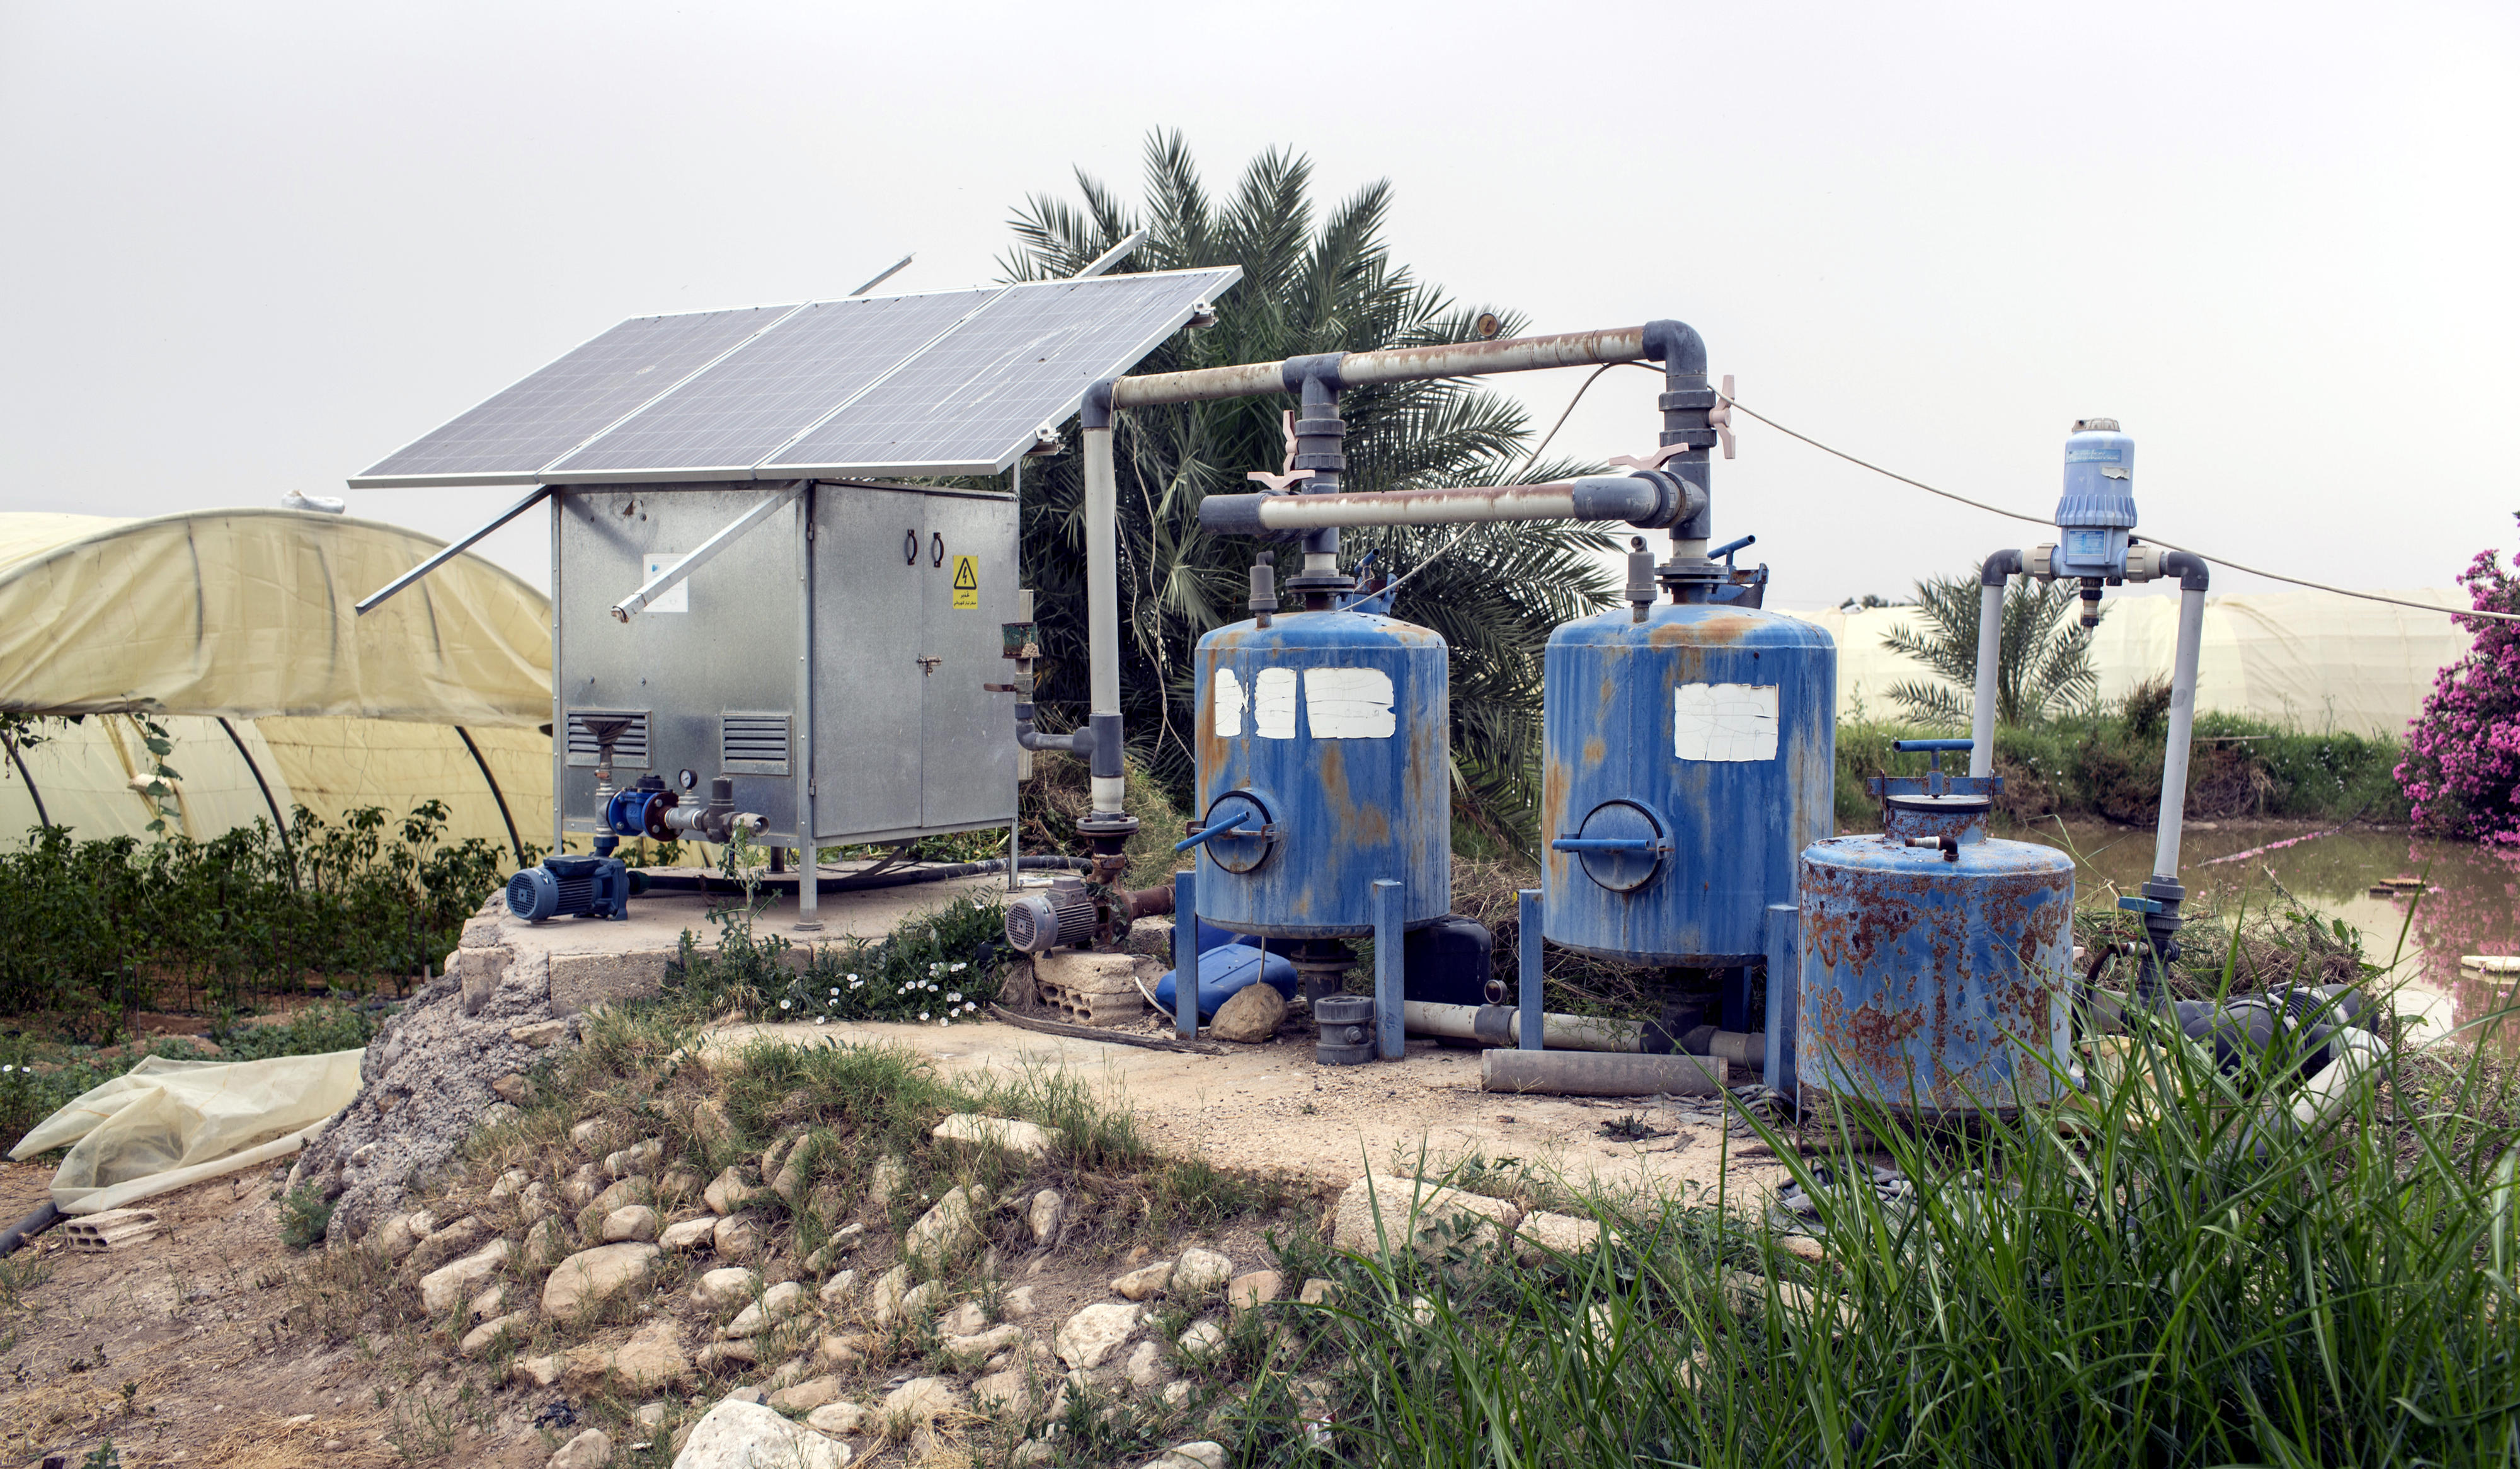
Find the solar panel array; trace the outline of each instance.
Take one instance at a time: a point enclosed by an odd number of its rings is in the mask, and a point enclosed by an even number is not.
[[[476,483],[584,483],[885,474],[931,476],[997,473],[1031,445],[1036,428],[1065,420],[1094,382],[1125,372],[1239,278],[1238,267],[1221,267],[634,319],[620,324],[351,479],[353,487]]]

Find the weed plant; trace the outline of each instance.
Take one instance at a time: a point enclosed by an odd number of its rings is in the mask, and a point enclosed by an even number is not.
[[[269,993],[391,986],[428,975],[459,941],[462,925],[505,877],[504,854],[476,839],[444,843],[447,807],[431,800],[394,824],[380,807],[352,810],[337,825],[299,807],[286,841],[266,822],[201,842],[178,836],[146,845],[127,837],[81,842],[66,827],[36,827],[26,849],[0,854],[0,1014],[51,1013],[74,1038],[100,1043],[120,1033],[130,1013],[172,1001],[217,1012],[244,1011]]]

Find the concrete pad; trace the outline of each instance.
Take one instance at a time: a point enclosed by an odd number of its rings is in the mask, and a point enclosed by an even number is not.
[[[720,930],[706,915],[713,898],[702,893],[652,892],[632,900],[628,918],[619,921],[565,917],[532,925],[501,909],[468,922],[455,966],[470,989],[495,990],[514,956],[531,951],[549,955],[551,1010],[560,1017],[580,1013],[594,1005],[650,996],[660,989],[667,966],[679,956],[681,937],[688,931],[702,951],[714,948]],[[793,894],[771,897],[753,922],[757,936],[780,935],[797,946],[791,960],[801,968],[814,948],[851,941],[883,938],[906,919],[965,895],[1003,895],[1004,877],[986,875],[901,887],[819,895],[820,932],[797,932],[797,906]],[[652,874],[705,875],[702,868],[648,869]],[[827,872],[844,872],[865,864],[827,865]]]

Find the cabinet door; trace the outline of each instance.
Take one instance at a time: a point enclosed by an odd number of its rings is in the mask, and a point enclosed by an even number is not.
[[[921,826],[922,731],[922,595],[936,574],[928,565],[924,494],[823,484],[815,493],[814,737],[817,825],[824,840],[904,834]]]
[[[921,562],[923,658],[921,691],[924,725],[920,824],[931,829],[965,828],[1012,820],[1015,797],[1014,695],[984,691],[983,683],[1012,683],[1014,666],[1003,658],[1002,624],[1012,620],[1016,587],[1014,503],[1008,495],[932,493],[926,497],[927,550]]]

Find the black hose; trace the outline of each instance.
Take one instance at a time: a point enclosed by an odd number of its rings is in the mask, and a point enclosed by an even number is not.
[[[13,1254],[27,1241],[53,1227],[65,1217],[54,1203],[48,1200],[34,1212],[0,1233],[0,1258]]]
[[[999,858],[888,872],[873,878],[848,875],[817,877],[817,894],[878,890],[1005,872],[1007,859]],[[685,873],[651,874],[646,878],[650,891],[700,892],[723,895],[742,894],[746,884],[718,875],[705,876]],[[1032,855],[1019,858],[1019,870],[1092,870],[1088,859],[1059,855]],[[753,888],[777,892],[794,891],[799,885],[796,873],[767,875],[754,881]]]

